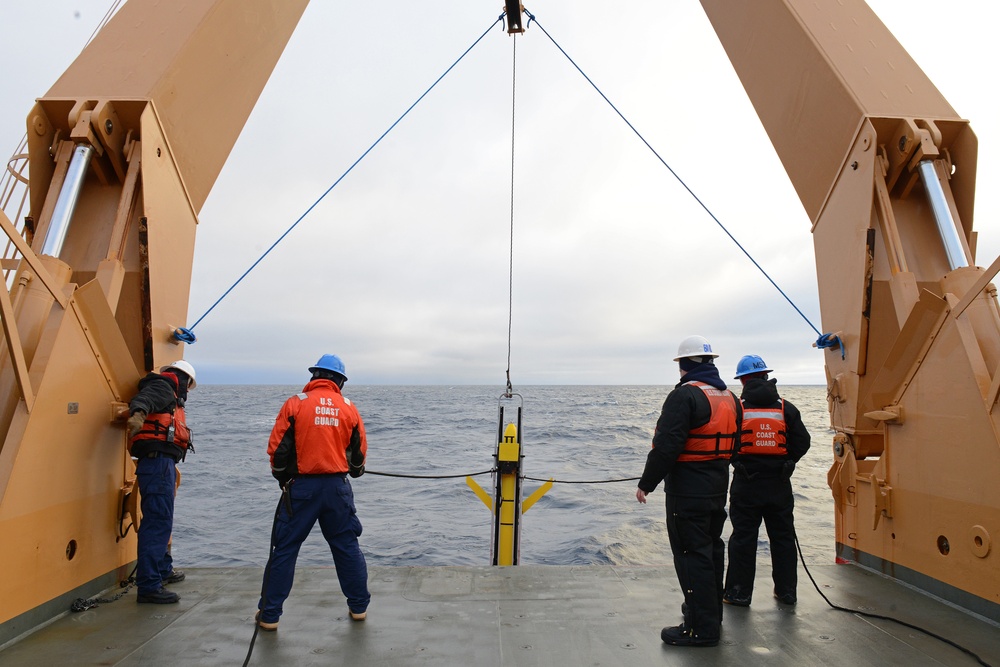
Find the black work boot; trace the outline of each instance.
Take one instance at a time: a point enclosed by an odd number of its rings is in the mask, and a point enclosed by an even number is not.
[[[171,604],[179,602],[180,598],[177,594],[162,588],[152,593],[142,594],[137,594],[137,603]]]
[[[164,584],[172,584],[181,582],[185,580],[186,576],[184,572],[179,570],[172,570],[168,576],[162,579]]]
[[[774,592],[774,598],[778,600],[780,603],[788,605],[795,605],[797,602],[797,597],[795,592],[783,592],[779,593],[776,589]]]
[[[747,591],[737,584],[726,590],[723,598],[723,602],[730,605],[744,607],[749,607],[751,603],[752,591]]]
[[[661,638],[664,643],[676,646],[713,647],[718,645],[720,636],[716,635],[711,637],[704,636],[694,633],[692,629],[683,624],[678,626],[663,628],[661,632]]]

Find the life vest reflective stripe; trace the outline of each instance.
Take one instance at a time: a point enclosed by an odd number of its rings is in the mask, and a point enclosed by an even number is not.
[[[786,441],[786,424],[784,414],[784,402],[781,398],[781,408],[751,408],[744,406],[744,416],[740,440],[741,444],[738,452],[742,455],[787,456]]]
[[[190,431],[186,424],[186,417],[183,407],[176,407],[173,413],[169,412],[152,413],[147,416],[140,429],[132,439],[133,444],[138,441],[145,440],[157,441],[172,444],[186,451],[190,445]],[[173,426],[173,434],[170,433],[170,426]]]
[[[691,430],[682,452],[676,460],[681,462],[704,461],[719,459],[729,459],[734,451],[738,436],[736,417],[736,398],[727,390],[719,390],[705,383],[695,381],[687,383],[702,390],[710,402],[711,414],[709,421],[704,425]]]

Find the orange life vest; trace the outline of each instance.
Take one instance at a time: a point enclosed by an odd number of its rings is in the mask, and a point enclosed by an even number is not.
[[[727,390],[719,390],[706,383],[695,381],[687,384],[697,387],[704,392],[711,405],[711,417],[705,425],[691,430],[682,452],[676,460],[681,462],[704,461],[719,459],[729,459],[734,451],[738,436],[736,417],[736,398]]]
[[[749,408],[744,405],[744,413],[743,426],[741,433],[741,445],[738,451],[742,455],[786,456],[787,452],[786,446],[786,424],[784,416],[784,402],[781,398],[781,408]]]
[[[132,438],[132,445],[139,441],[146,440],[162,442],[174,445],[180,448],[182,458],[191,444],[191,435],[186,423],[184,408],[177,406],[173,412],[163,412],[148,414],[139,431]]]

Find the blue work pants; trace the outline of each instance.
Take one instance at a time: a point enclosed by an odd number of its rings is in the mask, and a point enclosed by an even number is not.
[[[172,558],[168,550],[172,529],[176,488],[176,472],[175,461],[169,456],[161,455],[155,458],[143,457],[136,461],[136,474],[140,496],[142,517],[138,531],[136,579],[138,594],[143,595],[154,593],[162,588],[162,580],[172,572]]]
[[[324,537],[330,547],[341,589],[352,612],[360,613],[367,609],[370,599],[367,583],[367,565],[357,539],[362,533],[362,526],[357,516],[352,489],[346,474],[339,475],[299,476],[290,481],[291,516],[284,502],[276,513],[273,540],[273,548],[262,588],[264,594],[258,606],[261,610],[260,619],[266,622],[277,622],[283,611],[283,603],[291,591],[297,557],[302,543],[318,520]]]

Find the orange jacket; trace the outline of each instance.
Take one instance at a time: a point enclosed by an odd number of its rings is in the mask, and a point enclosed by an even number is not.
[[[346,451],[356,430],[360,439],[360,451],[364,457],[367,452],[367,444],[363,421],[355,406],[345,397],[333,381],[325,379],[316,379],[309,382],[300,393],[288,398],[279,412],[269,439],[268,452],[273,469],[275,462],[275,452],[289,434],[294,438],[295,473],[305,475],[316,474],[345,473],[349,471]]]
[[[692,429],[677,462],[706,461],[716,459],[729,459],[733,453],[738,436],[736,398],[727,390],[719,390],[706,383],[696,381],[689,383],[703,391],[710,402],[711,410],[711,418],[705,425]]]

